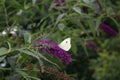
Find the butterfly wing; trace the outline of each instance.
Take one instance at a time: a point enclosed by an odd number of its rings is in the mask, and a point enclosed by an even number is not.
[[[60,48],[66,51],[68,51],[71,47],[71,38],[66,38],[66,39],[62,41],[59,45]]]

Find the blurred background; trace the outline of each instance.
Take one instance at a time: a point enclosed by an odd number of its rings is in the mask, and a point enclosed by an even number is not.
[[[120,33],[119,35],[120,27],[120,0],[0,0],[0,80],[120,80]],[[72,60],[68,65],[62,63],[60,59],[54,57],[48,54],[43,53],[38,50],[42,45],[38,42],[35,44],[38,46],[33,46],[33,41],[38,40],[48,40],[57,44],[58,44],[68,37],[72,38],[71,39],[71,49],[67,53],[71,56]]]

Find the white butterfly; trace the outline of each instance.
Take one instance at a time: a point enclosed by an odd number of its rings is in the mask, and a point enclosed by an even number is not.
[[[71,38],[67,38],[61,42],[58,46],[62,49],[66,51],[68,51],[71,47]]]

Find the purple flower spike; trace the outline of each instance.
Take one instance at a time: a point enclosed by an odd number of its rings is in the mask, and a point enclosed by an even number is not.
[[[89,42],[86,42],[86,46],[94,50],[97,50],[97,45],[91,41],[87,41]]]
[[[55,0],[55,5],[58,6],[62,3],[62,4],[65,3],[65,0]]]
[[[40,40],[42,41],[38,40],[34,42],[33,45],[38,47],[39,52],[47,53],[51,55],[55,58],[57,58],[61,60],[61,61],[67,65],[71,62],[72,62],[72,58],[71,57],[67,52],[62,49],[55,43],[51,42],[47,40]]]
[[[108,25],[104,23],[101,23],[100,25],[100,29],[104,31],[110,35],[112,36],[116,36],[117,34],[117,32]]]

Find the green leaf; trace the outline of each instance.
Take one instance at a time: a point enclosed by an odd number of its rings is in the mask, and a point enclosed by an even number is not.
[[[0,58],[0,62],[4,60],[3,59],[7,56],[1,56]]]
[[[36,0],[32,0],[33,7],[36,3]]]
[[[40,66],[43,66],[43,62],[40,60],[42,59],[54,65],[58,68],[60,69],[60,67],[56,64],[52,62],[45,57],[41,54],[35,51],[31,50],[18,49],[17,50],[17,51],[21,51],[20,52],[31,56],[35,58],[39,61]]]
[[[104,14],[100,15],[96,20],[96,24],[95,31],[97,31],[99,27],[101,21],[104,16]]]
[[[18,51],[25,54],[29,55],[37,59],[41,67],[42,65],[43,67],[43,63],[37,53],[33,52],[33,51],[21,49],[17,49],[17,51]]]
[[[14,70],[16,69],[16,62],[19,55],[15,55],[13,56],[7,57],[7,60],[10,65],[13,71]]]
[[[110,17],[113,22],[115,23],[117,27],[120,26],[120,24],[112,17]]]
[[[87,20],[87,22],[91,31],[92,31],[94,38],[96,34],[95,28],[96,26],[95,27],[95,22],[92,20]]]
[[[74,6],[85,6],[93,10],[94,10],[92,6],[86,3],[82,2],[79,3]]]
[[[38,59],[40,57],[37,56],[32,52],[28,50],[20,49],[16,49],[19,51],[26,54],[36,58]]]
[[[16,71],[16,72],[24,77],[24,79],[29,80],[33,79],[34,80],[42,80],[36,77],[30,76],[25,72],[20,70],[18,70]]]
[[[24,39],[25,43],[31,43],[32,36],[31,35],[29,32],[25,32],[24,35]]]
[[[66,14],[62,13],[64,14],[61,14],[58,16],[56,21],[55,24],[56,25],[59,23],[64,16]]]
[[[64,31],[62,30],[66,27],[65,26],[63,23],[59,23],[58,26],[59,30]]]
[[[72,42],[72,48],[71,48],[74,54],[77,55],[77,47],[75,42]]]
[[[39,58],[44,60],[54,65],[59,69],[61,68],[55,63],[53,63],[53,62],[49,60],[41,54],[35,51],[31,50],[34,54],[35,52],[37,57],[38,55]]]
[[[78,13],[81,14],[81,9],[78,7],[74,7],[73,10]]]
[[[44,32],[46,24],[47,24],[47,21],[43,21],[41,20],[40,24],[39,22],[40,28],[40,32]]]
[[[8,48],[9,48],[8,52],[12,51],[11,50],[11,45],[7,40]]]
[[[0,56],[2,56],[8,54],[8,49],[4,47],[3,47],[1,48],[0,49]]]

